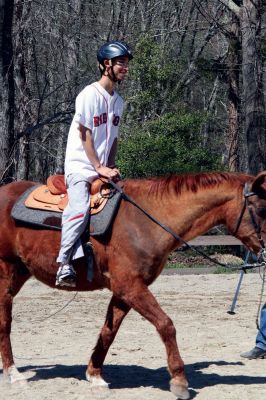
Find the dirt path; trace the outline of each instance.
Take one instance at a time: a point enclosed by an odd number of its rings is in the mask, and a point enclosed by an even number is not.
[[[31,378],[26,388],[7,385],[1,378],[0,383],[0,399],[69,400],[101,399],[120,400],[173,400],[174,396],[168,390],[168,375],[164,348],[154,328],[134,312],[130,312],[121,329],[107,357],[104,370],[106,380],[111,383],[111,390],[99,392],[89,390],[88,385],[84,378],[87,360],[94,346],[103,322],[110,295],[108,291],[89,293],[79,293],[67,307],[55,316],[45,320],[45,317],[56,311],[73,297],[73,293],[62,292],[52,290],[32,279],[23,288],[15,300],[12,340],[17,367]],[[225,313],[230,306],[238,275],[210,275],[163,275],[152,285],[151,289],[164,309],[173,320],[177,330],[177,338],[191,388],[191,397],[200,400],[266,400],[266,360],[243,361],[238,354],[253,347],[256,333],[255,318],[261,283],[258,274],[248,274],[244,278],[235,317]]]

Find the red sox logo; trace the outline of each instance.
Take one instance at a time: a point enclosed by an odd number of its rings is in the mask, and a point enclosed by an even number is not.
[[[107,113],[104,113],[99,116],[94,116],[93,119],[93,123],[94,127],[98,127],[103,124],[106,124],[107,122]],[[118,126],[120,121],[120,117],[116,115],[114,115],[113,120],[113,122],[112,120],[114,126]]]
[[[99,116],[94,116],[93,119],[93,123],[94,127],[98,127],[103,124],[107,123],[107,113],[104,113]]]

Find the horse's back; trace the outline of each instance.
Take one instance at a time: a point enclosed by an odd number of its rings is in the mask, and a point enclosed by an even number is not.
[[[4,186],[0,187],[0,216],[1,222],[0,227],[2,223],[2,222],[6,220],[6,219],[11,220],[10,213],[14,204],[19,197],[30,187],[35,185],[35,183],[30,181],[19,181],[17,182],[13,182]]]
[[[12,207],[15,202],[19,196],[23,194],[28,188],[35,185],[36,183],[29,181],[16,181],[18,182],[14,182],[1,186],[0,189],[0,212],[8,206]]]

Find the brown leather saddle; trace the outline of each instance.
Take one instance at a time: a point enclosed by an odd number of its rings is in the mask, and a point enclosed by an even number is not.
[[[47,210],[59,212],[63,212],[68,203],[68,197],[64,177],[64,175],[55,175],[48,177],[46,185],[40,185],[29,194],[24,203],[26,207],[42,210]],[[106,179],[102,178],[94,181],[90,187],[91,201],[90,211],[91,215],[99,213],[105,206],[109,198],[111,198],[114,191]]]

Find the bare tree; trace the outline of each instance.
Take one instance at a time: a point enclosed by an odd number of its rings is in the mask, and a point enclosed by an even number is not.
[[[23,178],[44,180],[49,174],[63,170],[66,139],[74,108],[75,97],[82,88],[99,77],[95,54],[97,49],[105,40],[120,39],[127,41],[133,48],[135,55],[130,81],[122,83],[119,89],[126,101],[131,100],[132,107],[127,107],[124,116],[125,125],[129,130],[132,124],[159,119],[168,114],[177,114],[182,110],[192,114],[196,111],[207,116],[206,123],[197,129],[203,140],[199,141],[199,146],[207,147],[212,151],[215,146],[225,152],[226,143],[230,141],[228,148],[230,169],[237,170],[239,166],[239,141],[241,73],[246,76],[248,72],[240,69],[239,54],[235,41],[242,37],[242,33],[229,32],[228,21],[232,21],[244,31],[240,20],[242,1],[174,0],[131,0],[105,1],[65,0],[39,2],[22,0],[0,0],[1,14],[0,24],[2,36],[1,83],[3,89],[0,94],[1,107],[0,116],[1,125],[0,144],[0,174],[7,176],[9,161],[17,172],[11,171],[12,179]],[[146,41],[143,47],[139,46],[145,36],[151,37],[151,42]],[[260,147],[264,147],[263,136],[257,132],[256,138],[260,137]],[[252,142],[254,126],[249,131],[248,141]],[[228,81],[222,76],[221,69],[226,69]],[[228,126],[227,141],[223,141]],[[134,68],[134,63],[138,63],[138,72]],[[15,143],[16,153],[11,153]],[[252,114],[244,107],[245,113]],[[250,154],[255,153],[250,146]],[[226,98],[227,87],[230,93]]]
[[[0,77],[0,144],[0,182],[6,182],[12,174],[11,168],[12,164],[12,161],[10,157],[14,143],[14,101],[15,97],[14,90],[13,61],[12,27],[13,23],[12,19],[13,15],[14,2],[11,0],[0,0],[0,68],[1,72]]]
[[[31,6],[31,0],[15,0],[14,5],[14,16],[13,39],[14,74],[15,89],[16,95],[15,104],[16,108],[15,131],[22,131],[26,132],[26,128],[32,124],[33,120],[31,101],[32,97],[28,80],[29,76],[31,44],[27,33]],[[17,179],[28,179],[29,175],[29,138],[26,133],[18,142],[18,146],[16,162],[16,175]]]
[[[229,30],[227,35],[229,44],[228,49],[227,61],[228,73],[227,72],[228,80],[228,130],[226,138],[226,145],[228,153],[228,167],[229,171],[235,172],[240,170],[241,139],[242,133],[240,110],[241,103],[240,86],[241,53],[240,55],[241,46],[239,34],[239,20],[233,15],[231,19]]]
[[[249,173],[256,174],[261,170],[266,168],[266,129],[265,106],[263,87],[263,75],[261,51],[261,19],[263,12],[263,2],[259,0],[220,0],[235,16],[239,21],[241,37],[242,63],[243,104],[243,109],[245,121],[245,134],[248,151],[248,163]]]

